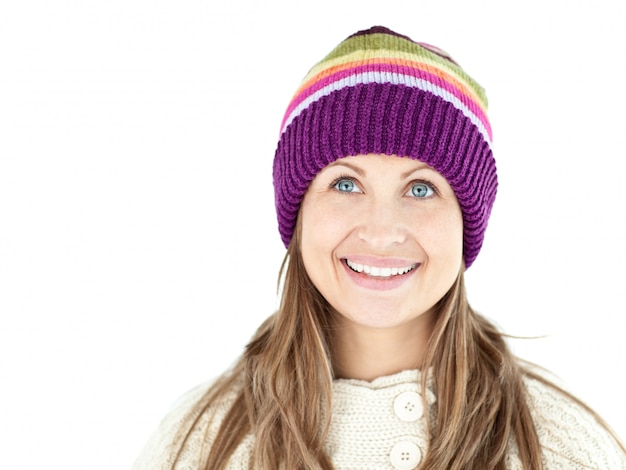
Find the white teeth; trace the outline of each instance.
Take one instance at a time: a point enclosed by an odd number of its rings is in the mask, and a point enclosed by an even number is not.
[[[385,267],[374,267],[357,263],[351,261],[346,259],[346,263],[352,270],[360,273],[364,272],[369,275],[377,277],[388,277],[405,274],[415,268],[415,264],[405,267],[391,267],[393,268]]]

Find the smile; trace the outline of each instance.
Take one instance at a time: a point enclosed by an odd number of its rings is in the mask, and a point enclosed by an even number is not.
[[[353,262],[347,259],[344,261],[350,269],[358,273],[364,273],[370,276],[375,277],[388,278],[394,276],[406,274],[414,269],[418,264],[414,264],[404,267],[382,267],[370,266]]]

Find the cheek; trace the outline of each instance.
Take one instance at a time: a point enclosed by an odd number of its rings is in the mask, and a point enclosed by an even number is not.
[[[318,202],[313,204],[307,204],[305,200],[301,208],[302,230],[302,245],[303,249],[321,251],[332,251],[350,231],[354,224],[351,221],[354,215],[354,210],[351,211],[340,205],[328,203],[323,204]]]
[[[456,207],[452,209],[437,211],[432,216],[422,231],[423,235],[421,239],[425,249],[431,257],[442,257],[448,259],[452,262],[462,258],[463,246],[463,222],[460,208]]]
[[[323,270],[324,264],[332,253],[336,243],[336,229],[333,223],[336,219],[334,215],[325,210],[321,210],[319,204],[308,204],[306,198],[301,207],[301,253],[304,266],[309,276],[317,286],[319,280],[324,278]]]
[[[448,233],[449,241],[453,251],[456,251],[459,256],[462,256],[463,246],[463,222],[462,215],[459,209],[455,214],[453,214],[448,222],[446,232]]]
[[[317,211],[309,204],[307,204],[305,200],[301,207],[301,211],[300,215],[301,219],[301,248],[304,260],[307,261],[311,252],[317,250],[319,245],[323,243],[324,236],[323,231],[324,227],[320,225],[321,214]]]

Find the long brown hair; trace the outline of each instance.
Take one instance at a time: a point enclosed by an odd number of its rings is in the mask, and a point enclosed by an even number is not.
[[[209,470],[225,469],[230,457],[247,434],[254,434],[254,446],[251,461],[252,467],[273,470],[278,468],[332,470],[333,466],[324,449],[325,437],[329,429],[333,378],[331,354],[326,340],[330,327],[330,307],[308,277],[300,253],[300,224],[298,224],[281,269],[280,278],[284,274],[281,303],[278,311],[262,324],[234,367],[211,387],[190,413],[185,427],[179,431],[176,460],[200,416],[236,387],[238,394],[201,464]],[[542,470],[541,448],[528,405],[523,378],[529,376],[558,388],[526,368],[511,352],[502,333],[484,317],[473,311],[467,300],[462,269],[452,287],[437,305],[437,320],[422,370],[432,370],[433,387],[437,397],[436,422],[428,423],[430,432],[429,447],[420,468],[449,469],[504,469],[511,442],[516,444],[524,470]],[[422,374],[421,388],[425,391],[428,374]],[[569,396],[602,421],[591,409]]]

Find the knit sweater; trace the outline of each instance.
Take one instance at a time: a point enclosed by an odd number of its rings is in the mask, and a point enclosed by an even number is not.
[[[433,417],[436,399],[431,387],[427,388],[426,396],[427,410],[422,409],[420,371],[410,370],[366,382],[358,380],[335,380],[333,384],[333,403],[332,418],[325,449],[337,470],[356,470],[411,469],[418,468],[427,448],[425,413]],[[567,469],[626,470],[626,456],[608,432],[586,411],[561,393],[533,379],[525,379],[529,397],[529,403],[542,448],[544,466],[546,470]],[[165,417],[140,454],[131,470],[171,470],[173,458],[171,454],[173,439],[187,412],[211,384],[204,384],[185,394]],[[202,415],[193,430],[176,465],[175,470],[199,469],[200,450],[209,448],[225,415],[238,391],[234,389],[224,402]],[[229,461],[228,469],[247,470],[254,437],[249,434],[241,443]],[[511,470],[522,469],[515,447],[511,446],[506,465]]]

